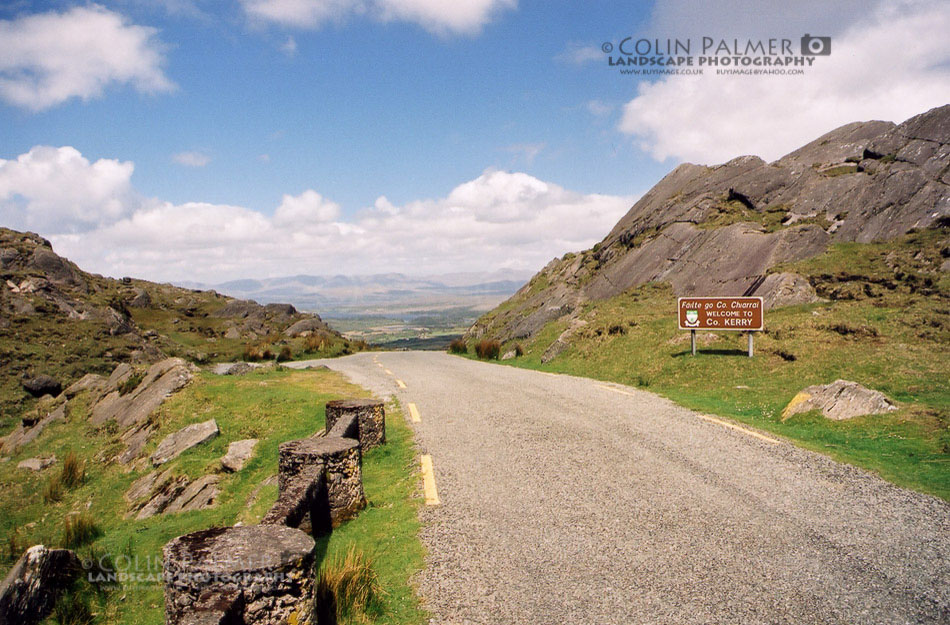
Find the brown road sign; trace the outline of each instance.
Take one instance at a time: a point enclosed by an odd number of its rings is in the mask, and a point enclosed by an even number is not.
[[[679,297],[678,302],[678,321],[680,330],[720,330],[743,331],[760,331],[764,329],[763,301],[761,297]]]

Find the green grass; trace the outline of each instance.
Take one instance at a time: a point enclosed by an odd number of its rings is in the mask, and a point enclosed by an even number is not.
[[[218,505],[212,509],[159,516],[140,521],[125,517],[129,507],[122,497],[134,480],[147,473],[151,467],[138,465],[131,472],[105,459],[120,448],[119,433],[108,427],[94,429],[80,400],[65,422],[53,425],[41,437],[0,465],[0,537],[4,546],[0,574],[4,575],[24,547],[40,543],[50,546],[63,546],[67,518],[81,513],[96,521],[94,531],[83,521],[80,555],[97,561],[103,554],[118,562],[139,559],[138,573],[159,573],[149,569],[160,557],[163,544],[177,536],[208,527],[258,522],[277,498],[277,485],[261,487],[261,483],[277,473],[278,443],[310,435],[325,426],[324,404],[331,399],[366,396],[365,390],[345,382],[339,374],[327,371],[295,371],[270,369],[236,377],[200,373],[186,389],[170,398],[155,414],[159,429],[143,452],[146,458],[163,437],[189,423],[215,418],[222,433],[217,438],[188,451],[163,467],[194,478],[216,470],[230,442],[252,437],[261,439],[245,469],[235,474],[223,474]],[[382,623],[422,623],[425,619],[415,600],[409,578],[422,564],[422,548],[418,538],[417,501],[411,433],[396,410],[387,418],[388,445],[368,453],[364,459],[365,487],[370,506],[355,520],[341,527],[323,546],[332,554],[344,544],[354,544],[372,556],[384,590],[387,613]],[[160,582],[126,583],[105,595],[81,584],[75,593],[87,599],[98,623],[130,625],[160,625],[163,621],[163,594]],[[18,461],[40,453],[52,453],[61,459],[72,453],[85,464],[85,479],[71,489],[61,488],[59,502],[45,503],[42,486],[52,477],[60,478],[61,463],[37,474],[15,468]]]
[[[388,404],[386,418],[386,444],[371,450],[364,456],[363,479],[368,505],[357,518],[341,526],[321,541],[326,561],[342,561],[351,549],[358,548],[369,558],[383,592],[378,601],[380,614],[372,622],[382,624],[406,624],[427,622],[428,617],[419,604],[410,578],[423,568],[424,550],[418,536],[420,525],[418,515],[421,498],[418,483],[418,470],[411,432],[398,405]]]
[[[756,357],[748,359],[744,334],[728,332],[699,333],[699,355],[689,356],[689,334],[676,329],[674,295],[667,284],[648,284],[607,300],[587,304],[580,318],[588,322],[574,337],[568,350],[545,365],[540,356],[567,326],[563,321],[551,322],[525,346],[525,356],[509,360],[506,364],[618,382],[654,391],[692,409],[728,417],[786,437],[800,445],[871,470],[896,483],[950,500],[950,277],[937,269],[948,251],[946,230],[930,229],[884,244],[839,244],[812,260],[778,268],[810,276],[820,295],[846,297],[829,302],[775,309],[766,313],[766,331],[755,336]],[[899,404],[898,412],[835,422],[810,413],[781,421],[781,411],[798,391],[808,385],[829,383],[842,377],[881,391]]]

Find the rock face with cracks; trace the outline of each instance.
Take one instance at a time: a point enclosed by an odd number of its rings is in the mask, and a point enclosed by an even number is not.
[[[549,321],[569,320],[589,302],[607,299],[648,282],[668,282],[677,296],[763,296],[766,308],[817,301],[813,287],[800,275],[772,272],[777,264],[807,259],[823,252],[830,243],[884,241],[950,217],[950,105],[944,105],[898,124],[880,121],[858,122],[840,127],[770,164],[754,156],[743,156],[714,167],[682,163],[646,193],[594,249],[553,260],[501,308],[479,320],[467,333],[467,339],[489,337],[505,341],[534,337]]]

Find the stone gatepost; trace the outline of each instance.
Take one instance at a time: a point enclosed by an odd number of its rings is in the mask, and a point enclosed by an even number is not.
[[[348,438],[329,437],[302,439],[283,443],[279,447],[279,488],[282,493],[291,487],[299,475],[312,473],[320,464],[324,466],[328,501],[333,528],[354,517],[366,505],[361,476],[361,452],[359,442]]]
[[[240,618],[240,622],[258,625],[313,624],[314,540],[304,532],[289,527],[254,525],[203,530],[179,537],[164,546],[165,606],[165,622],[170,625],[195,622],[215,622],[229,618]]]
[[[339,420],[352,415],[356,415],[359,425],[359,439],[361,447],[364,451],[381,444],[385,443],[385,411],[383,401],[372,399],[346,399],[326,402],[326,429],[328,433]]]

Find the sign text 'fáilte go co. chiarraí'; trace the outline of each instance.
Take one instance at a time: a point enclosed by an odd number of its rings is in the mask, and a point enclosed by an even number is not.
[[[762,331],[764,327],[763,302],[762,297],[680,297],[678,303],[679,330],[721,330],[744,331]]]

